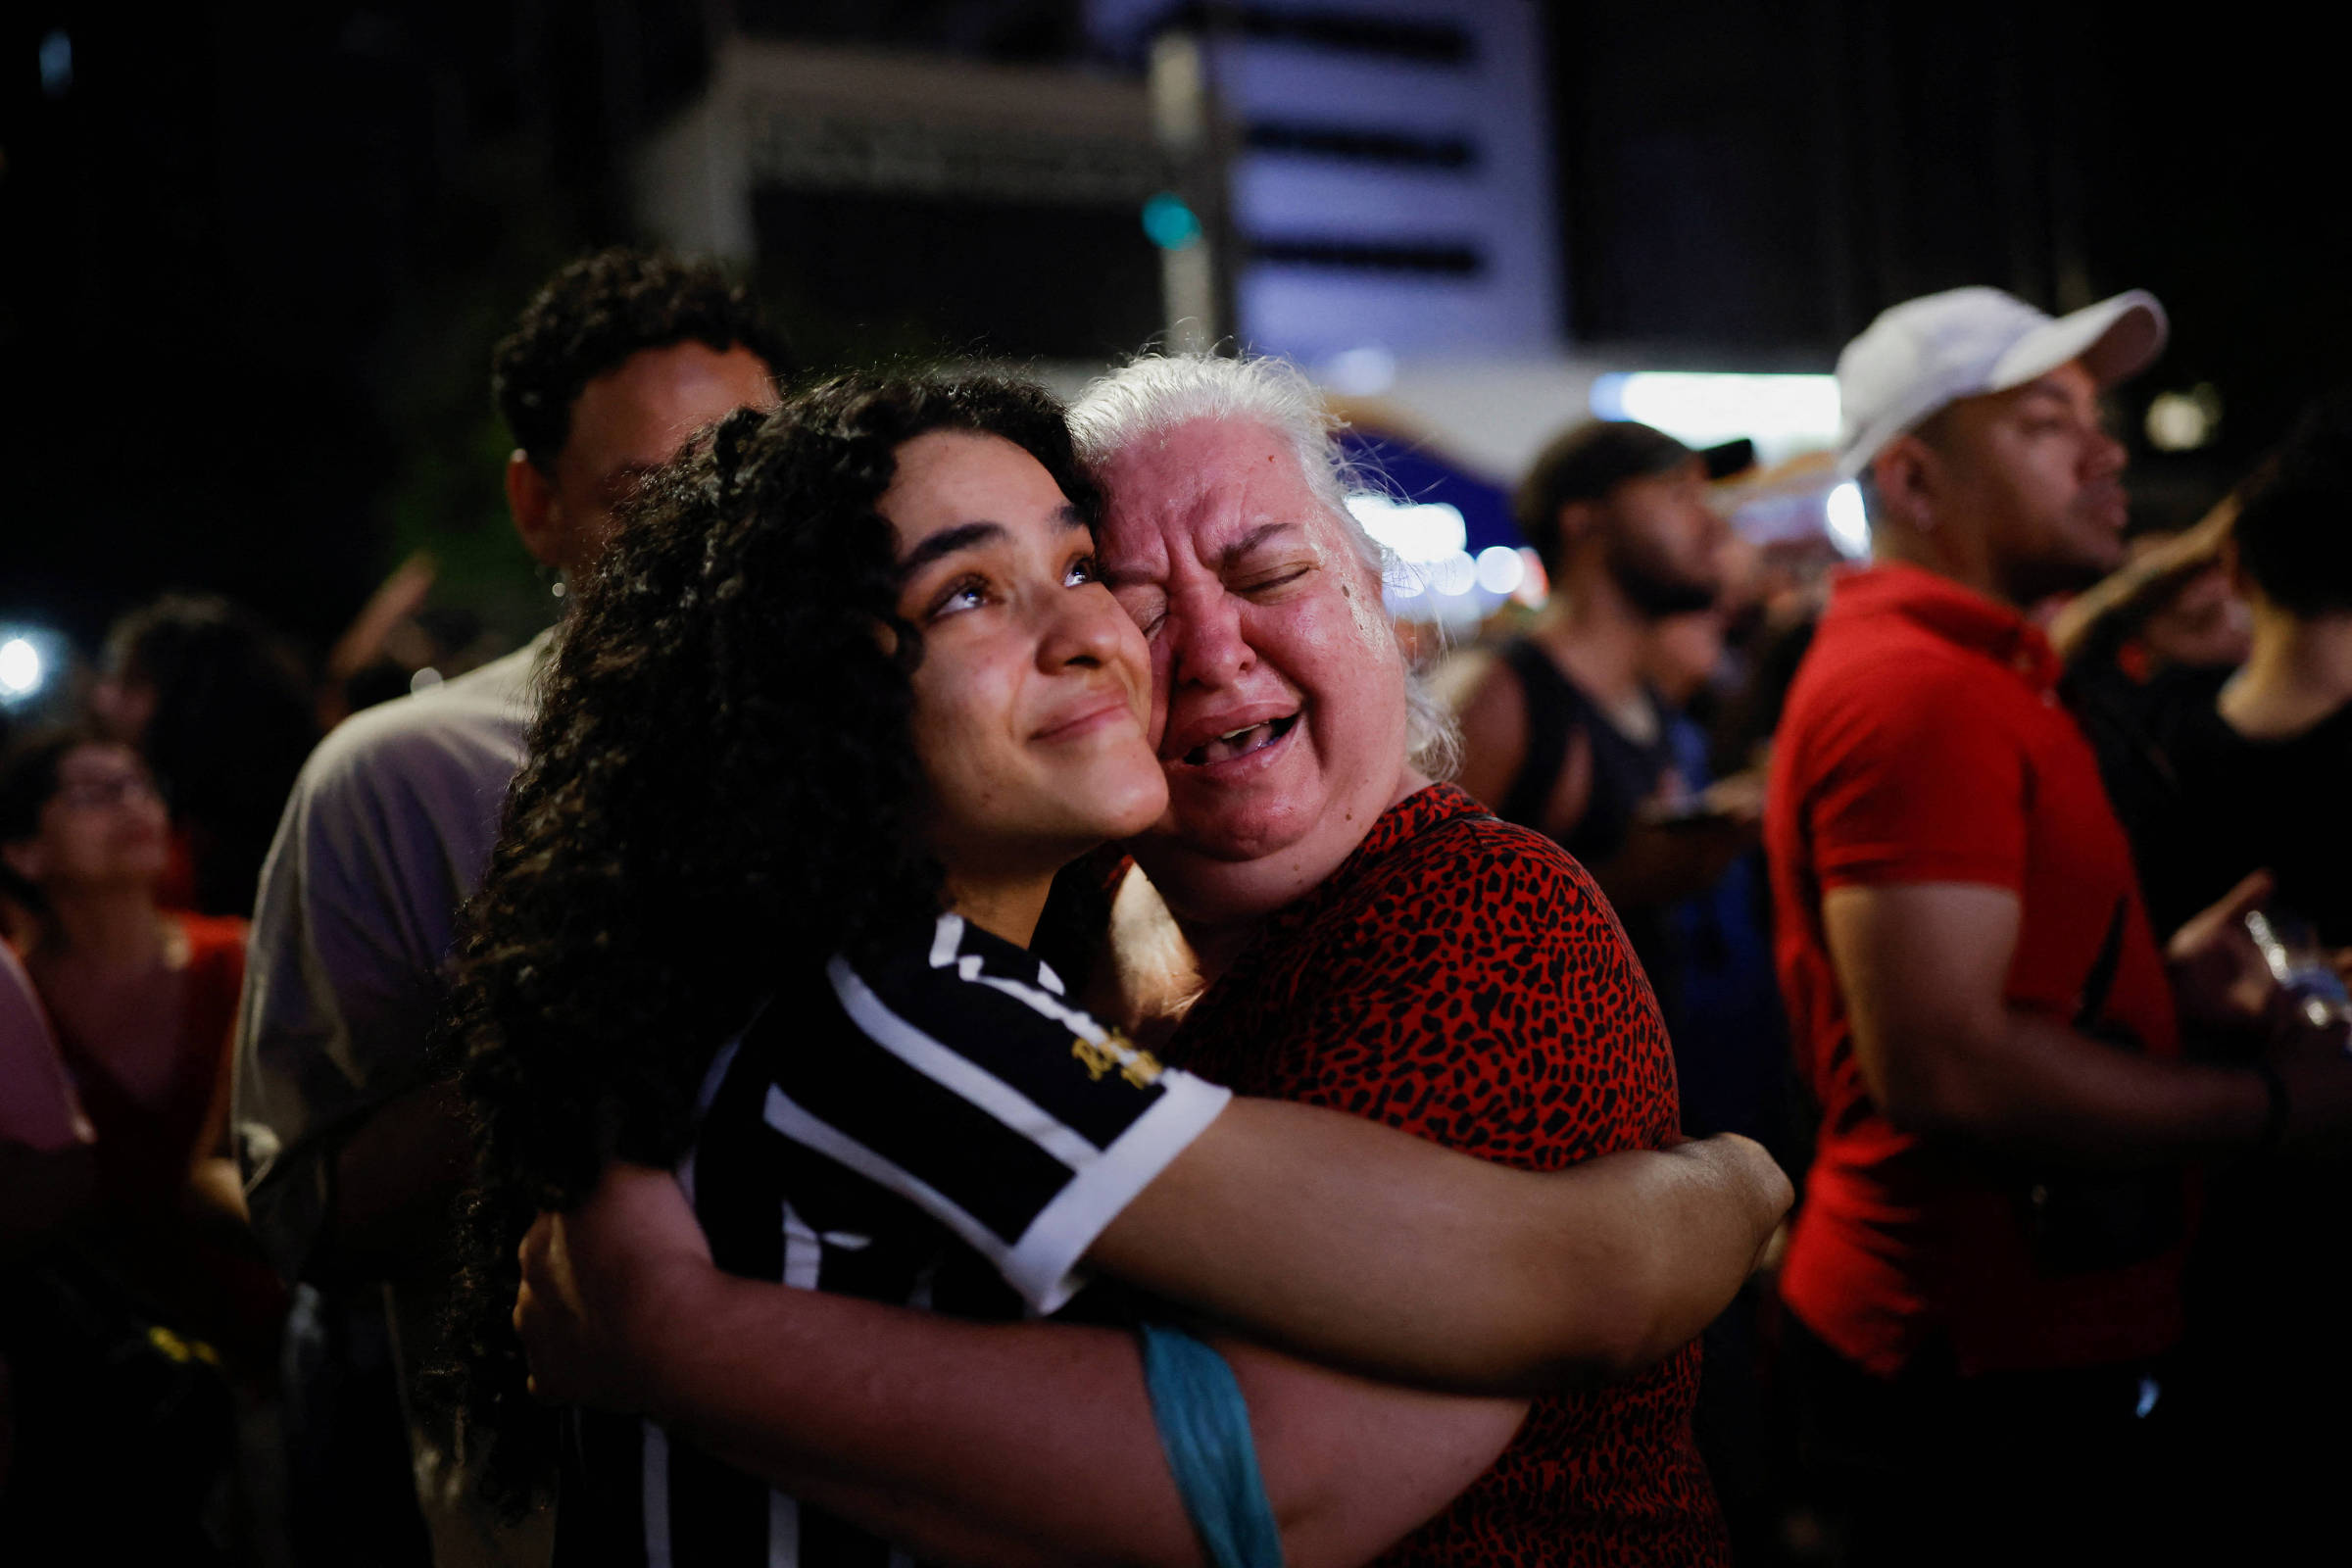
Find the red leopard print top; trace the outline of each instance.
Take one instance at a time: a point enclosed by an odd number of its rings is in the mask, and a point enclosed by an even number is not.
[[[1674,1060],[1653,996],[1606,902],[1581,866],[1548,838],[1494,818],[1460,789],[1439,784],[1410,796],[1378,818],[1356,852],[1318,889],[1275,916],[1242,958],[1194,1007],[1167,1050],[1169,1059],[1243,1093],[1321,1104],[1360,1114],[1492,1160],[1546,1171],[1619,1150],[1660,1147],[1678,1134]],[[1686,1565],[1729,1562],[1722,1521],[1690,1426],[1700,1367],[1695,1344],[1631,1383],[1595,1393],[1542,1396],[1498,1461],[1446,1509],[1380,1559],[1390,1565]]]

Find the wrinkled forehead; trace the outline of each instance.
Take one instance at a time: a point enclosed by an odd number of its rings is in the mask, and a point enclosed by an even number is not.
[[[1248,538],[1277,531],[1322,543],[1332,540],[1338,524],[1302,470],[1295,450],[1281,435],[1254,421],[1212,417],[1194,420],[1138,438],[1098,464],[1096,471],[1106,498],[1100,545],[1107,565],[1122,575],[1150,574],[1184,557],[1209,564]]]

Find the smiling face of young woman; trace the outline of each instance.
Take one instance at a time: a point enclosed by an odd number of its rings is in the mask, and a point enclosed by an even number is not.
[[[1141,635],[1099,579],[1093,535],[1047,470],[1022,448],[994,435],[939,429],[899,447],[894,480],[878,508],[898,533],[903,574],[899,613],[923,633],[923,656],[913,677],[915,747],[932,793],[931,838],[957,905],[989,924],[977,906],[1007,892],[1018,901],[1070,859],[1105,840],[1133,835],[1159,817],[1166,804],[1166,783],[1146,735],[1151,700],[1149,657]],[[1027,931],[999,931],[1020,941]]]

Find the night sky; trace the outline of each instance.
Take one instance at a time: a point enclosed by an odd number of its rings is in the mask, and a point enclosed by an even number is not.
[[[316,653],[407,549],[429,545],[443,561],[448,593],[496,622],[544,613],[497,498],[504,439],[488,404],[485,352],[534,283],[569,253],[629,234],[613,177],[615,148],[694,91],[712,6],[629,0],[139,8],[23,0],[0,21],[0,349],[9,400],[0,435],[10,486],[0,510],[0,620],[55,625],[89,647],[114,613],[169,585],[211,587],[246,601]],[[2216,8],[2184,30],[2146,7],[2072,4],[1896,9],[1841,0],[1751,4],[1658,1],[1550,7],[1569,320],[1587,344],[1638,346],[1660,362],[1827,369],[1843,338],[1896,298],[1968,280],[2003,283],[2048,307],[2144,285],[2173,310],[2174,347],[2123,407],[2128,427],[2150,393],[2210,381],[2225,404],[2219,444],[2193,457],[2142,456],[2136,481],[2151,514],[2193,510],[2253,463],[2309,396],[2352,374],[2352,210],[2344,200],[2341,60],[2258,7]],[[1065,58],[1086,48],[1075,4],[928,3],[739,7],[747,24],[1025,59]],[[42,45],[57,31],[71,39],[70,80]]]

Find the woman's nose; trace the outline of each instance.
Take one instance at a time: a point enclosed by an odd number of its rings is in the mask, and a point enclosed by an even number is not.
[[[1040,661],[1048,669],[1074,663],[1102,663],[1116,655],[1122,628],[1133,625],[1106,590],[1062,590],[1050,599],[1049,620],[1040,639]]]
[[[1218,590],[1185,596],[1170,605],[1161,634],[1171,649],[1169,676],[1172,685],[1195,685],[1212,688],[1228,683],[1250,668],[1255,659],[1240,625],[1239,607],[1231,595]]]

